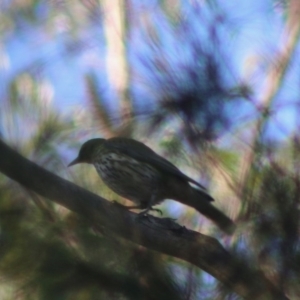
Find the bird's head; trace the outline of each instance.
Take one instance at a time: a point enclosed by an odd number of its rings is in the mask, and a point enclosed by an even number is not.
[[[97,139],[91,139],[87,141],[82,145],[78,155],[68,166],[69,167],[76,164],[81,163],[91,163],[93,162],[93,158],[95,154],[99,149],[102,145],[105,140],[106,139],[99,138],[95,138]]]

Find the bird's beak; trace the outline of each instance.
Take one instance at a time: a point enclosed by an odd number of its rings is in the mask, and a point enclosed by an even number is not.
[[[72,162],[68,164],[68,167],[72,166],[76,164],[80,163],[80,161],[78,157],[76,158],[72,161]]]

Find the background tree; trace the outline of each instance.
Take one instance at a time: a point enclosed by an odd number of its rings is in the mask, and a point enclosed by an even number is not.
[[[100,1],[5,1],[0,5],[1,31],[0,59],[2,71],[0,122],[1,138],[26,157],[49,170],[107,198],[123,201],[104,186],[89,166],[83,166],[71,171],[65,167],[78,150],[81,143],[91,137],[130,136],[145,142],[189,174],[206,185],[216,199],[216,205],[237,222],[239,228],[233,237],[224,236],[215,228],[191,209],[169,202],[162,204],[164,214],[177,218],[177,223],[217,238],[235,257],[244,257],[292,300],[299,297],[299,145],[299,121],[294,117],[299,111],[299,92],[297,75],[299,34],[298,1],[268,1],[258,6],[240,7],[244,15],[236,13],[237,8],[219,0],[199,3],[195,1]],[[1,175],[0,180],[0,245],[1,299],[153,299],[238,299],[237,295],[203,271],[177,259],[134,245],[117,237],[93,231],[85,220]],[[253,47],[242,67],[236,58],[250,45],[251,40],[260,39],[265,51]],[[261,14],[270,21],[268,38],[260,36],[256,21]],[[246,33],[240,28],[251,27],[255,33],[244,36],[245,48],[234,42]]]

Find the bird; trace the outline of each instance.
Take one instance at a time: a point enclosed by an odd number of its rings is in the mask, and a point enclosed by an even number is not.
[[[214,200],[212,196],[210,196],[205,187],[179,170],[176,166],[158,154],[145,144],[134,139],[122,137],[114,137],[109,139],[99,138],[91,139],[82,144],[78,155],[68,166],[68,167],[81,163],[86,163],[94,165],[98,174],[104,183],[113,191],[117,194],[133,202],[136,205],[130,206],[125,206],[129,209],[141,209],[141,214],[146,215],[150,210],[158,210],[152,207],[167,199],[172,199],[179,202],[194,208],[201,214],[213,221],[221,230],[228,234],[232,234],[236,227],[233,221],[222,212],[211,204]]]

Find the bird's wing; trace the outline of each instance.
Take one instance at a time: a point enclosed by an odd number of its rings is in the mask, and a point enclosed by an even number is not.
[[[206,192],[206,188],[196,181],[186,175],[180,171],[177,167],[167,160],[156,153],[150,148],[144,144],[138,141],[131,139],[117,137],[119,138],[113,138],[106,140],[105,146],[112,150],[114,149],[139,161],[147,163],[153,166],[162,171],[168,172],[169,173],[194,184]]]

